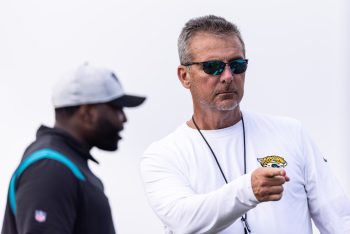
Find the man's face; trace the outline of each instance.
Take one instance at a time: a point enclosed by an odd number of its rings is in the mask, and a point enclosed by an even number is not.
[[[120,133],[123,129],[123,125],[126,121],[126,117],[124,112],[123,112],[122,108],[114,107],[109,104],[102,104],[98,105],[99,110],[98,118],[96,121],[95,127],[92,138],[93,138],[94,146],[103,150],[111,151],[115,151],[118,147],[118,142],[121,138]]]
[[[244,90],[245,73],[237,74],[232,74],[232,73],[228,65],[226,65],[225,70],[219,75],[211,75],[204,72],[201,65],[193,65],[187,69],[188,88],[190,89],[192,96],[195,110],[212,111],[229,111],[237,109],[239,112],[239,104],[243,96]],[[235,59],[245,58],[242,45],[236,36],[218,36],[203,32],[198,32],[192,39],[189,46],[190,52],[192,55],[192,62],[201,62],[213,60],[218,60],[226,62],[226,63]]]

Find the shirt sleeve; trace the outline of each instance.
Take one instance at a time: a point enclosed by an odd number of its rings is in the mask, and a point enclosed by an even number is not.
[[[167,227],[169,229],[175,233],[216,233],[226,228],[239,218],[246,212],[255,207],[258,203],[253,193],[251,186],[251,174],[246,174],[214,191],[203,194],[199,194],[194,192],[187,180],[179,170],[173,163],[166,160],[164,156],[172,153],[163,148],[161,153],[155,154],[146,151],[141,160],[141,175],[143,179],[145,191],[151,206],[154,211]]]
[[[35,233],[36,234],[64,234],[73,233],[75,220],[77,216],[78,196],[78,180],[68,168],[62,164],[54,160],[44,159],[33,164],[25,170],[18,181],[16,191],[16,201],[17,205],[16,222],[18,233],[23,234]]]
[[[311,216],[320,233],[325,234],[333,234],[350,233],[350,202],[346,194],[339,184],[326,159],[322,155],[319,150],[306,132],[302,130],[301,138],[303,147],[304,158],[306,159],[305,175],[305,180],[306,182],[305,187],[307,194],[309,207]]]

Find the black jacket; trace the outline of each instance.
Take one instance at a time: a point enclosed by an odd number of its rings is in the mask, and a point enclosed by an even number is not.
[[[8,197],[2,230],[2,234],[73,234],[114,234],[115,232],[110,208],[108,200],[104,193],[103,183],[91,172],[88,166],[88,160],[96,161],[90,154],[88,149],[62,130],[41,126],[37,132],[36,139],[26,150],[22,159],[22,162],[30,155],[42,149],[50,149],[56,151],[65,156],[81,171],[86,180],[79,180],[68,167],[58,161],[50,159],[42,159],[32,164],[22,172],[17,179],[15,188],[16,214],[10,209],[9,195]]]

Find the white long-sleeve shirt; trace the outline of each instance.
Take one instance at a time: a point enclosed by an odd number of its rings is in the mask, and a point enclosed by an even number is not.
[[[288,118],[273,117],[248,113],[243,113],[246,136],[246,146],[247,174],[243,175],[244,161],[244,156],[242,121],[230,127],[217,130],[201,130],[213,150],[228,181],[226,185],[212,154],[197,130],[189,127],[185,124],[181,125],[178,129],[163,139],[152,144],[145,152],[141,159],[141,174],[148,199],[152,208],[165,225],[165,233],[174,233],[178,234],[189,233],[244,233],[240,217],[247,212],[249,225],[253,234],[312,234],[311,217],[322,234],[338,234],[350,233],[350,204],[347,197],[330,171],[328,164],[307,134],[303,130],[299,122]],[[253,193],[251,186],[251,172],[262,165],[257,159],[266,159],[266,166],[269,162],[269,156],[277,156],[285,160],[285,169],[291,180],[284,184],[284,192],[281,200],[268,202],[258,202]]]

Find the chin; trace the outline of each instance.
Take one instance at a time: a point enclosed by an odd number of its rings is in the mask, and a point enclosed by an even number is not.
[[[108,144],[102,145],[97,145],[96,147],[102,150],[109,151],[115,151],[119,148],[118,147],[116,143],[114,144],[110,144],[106,145]]]
[[[232,103],[224,103],[220,105],[217,105],[216,108],[217,110],[222,111],[232,111],[239,107],[239,103],[237,102],[232,102],[234,103],[230,102]]]

